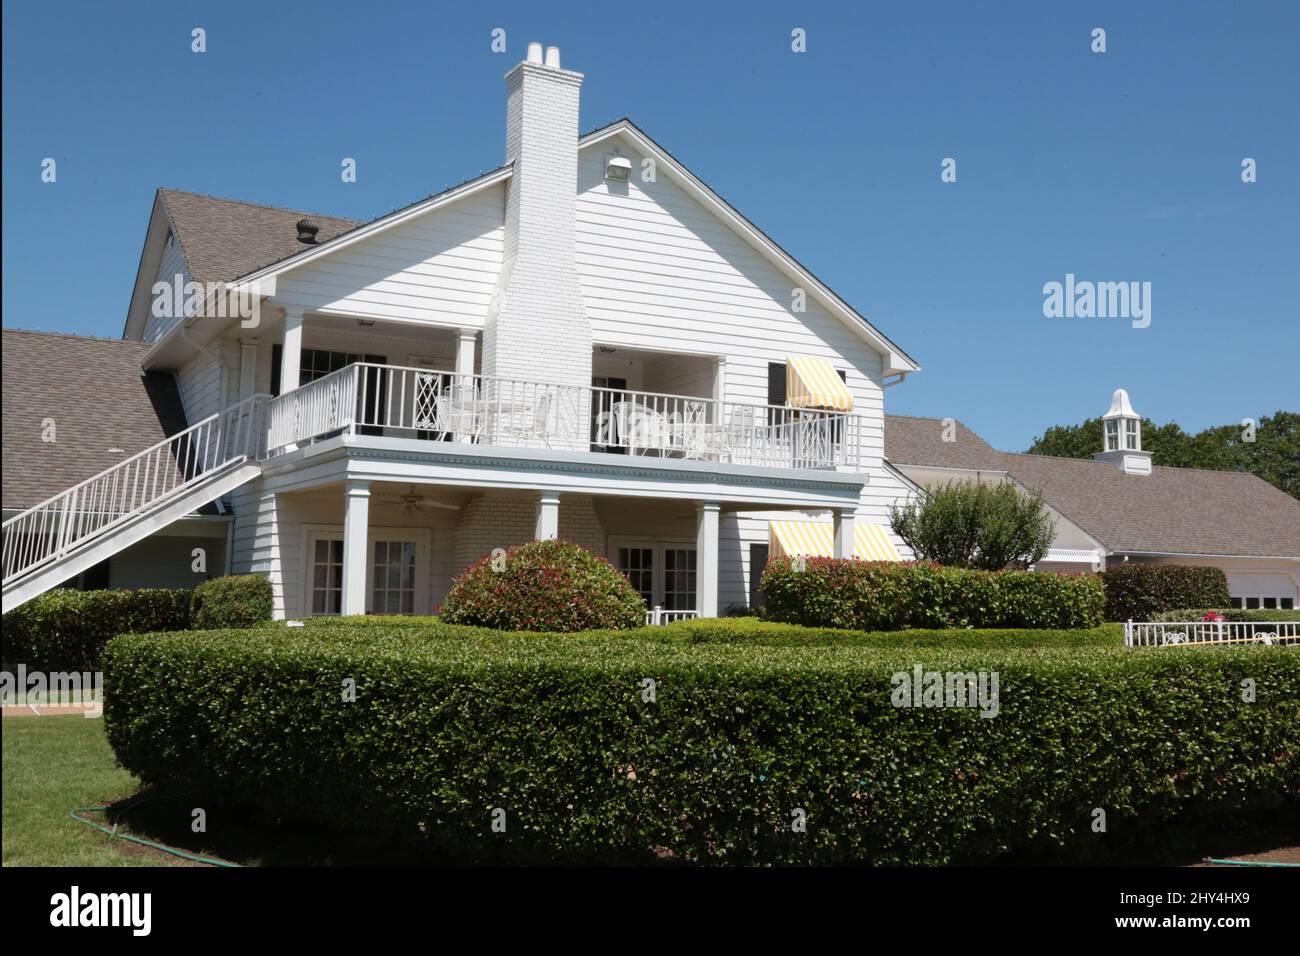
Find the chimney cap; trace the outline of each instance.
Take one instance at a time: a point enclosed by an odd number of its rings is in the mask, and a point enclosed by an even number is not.
[[[539,64],[543,63],[543,48],[540,42],[533,41],[528,43],[527,50],[527,62]]]
[[[319,230],[319,224],[309,218],[302,218],[297,223],[297,239],[300,243],[309,244],[317,244],[317,234]]]
[[[549,68],[558,69],[561,67],[560,54],[560,49],[556,46],[550,46],[546,48],[545,61],[545,65]]]

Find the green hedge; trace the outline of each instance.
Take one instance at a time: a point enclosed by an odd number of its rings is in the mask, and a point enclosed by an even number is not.
[[[508,861],[941,864],[1033,856],[1075,861],[1176,826],[1214,825],[1254,810],[1290,810],[1300,787],[1300,656],[1285,648],[1139,650],[1049,647],[1035,651],[853,646],[787,647],[640,640],[625,634],[501,635],[480,629],[333,626],[119,637],[106,650],[106,733],[120,763],[148,783],[194,786],[276,817],[424,836],[450,858]],[[967,708],[895,708],[891,675],[925,670],[998,672],[1001,710],[990,720]],[[1107,833],[1092,833],[1095,807],[1107,812]],[[807,813],[807,833],[792,832],[794,811]],[[1246,678],[1258,688],[1255,703],[1240,700]],[[506,832],[492,831],[495,808],[505,811]],[[656,702],[643,701],[646,677],[655,680]],[[355,680],[355,702],[343,697]]]
[[[766,602],[764,616],[771,620],[814,627],[832,627],[871,631],[910,627],[927,628],[973,627],[980,628],[1086,628],[1101,625],[1104,597],[1099,580],[1092,574],[1069,575],[1018,571],[980,571],[934,565],[809,558],[802,565],[787,557],[769,561],[760,585]]]
[[[485,555],[456,578],[443,605],[438,610],[448,622],[513,630],[544,632],[570,632],[606,628],[623,629],[643,626],[646,604],[625,575],[603,558],[575,544],[556,540],[543,540],[506,549],[497,556]]]
[[[1192,622],[1201,621],[1207,614],[1214,613],[1222,615],[1227,622],[1300,622],[1300,611],[1293,609],[1286,610],[1223,608],[1213,609],[1199,608],[1197,609],[1180,609],[1163,612],[1153,615],[1149,620],[1157,622]]]
[[[245,628],[269,622],[273,614],[273,594],[270,579],[261,575],[237,575],[211,579],[196,587],[193,596],[193,626],[198,629]]]
[[[1109,567],[1101,573],[1106,596],[1105,617],[1106,621],[1151,621],[1154,614],[1174,610],[1199,607],[1227,607],[1231,602],[1225,573],[1220,568],[1168,565],[1120,564]]]
[[[191,627],[191,591],[185,590],[151,589],[82,591],[56,588],[34,598],[3,615],[3,637],[0,641],[4,668],[13,671],[20,662],[30,670],[53,671],[96,671],[103,647],[110,638],[122,633],[185,629]]]

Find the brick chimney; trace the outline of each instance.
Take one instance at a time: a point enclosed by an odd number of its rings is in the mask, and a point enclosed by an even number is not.
[[[514,164],[506,195],[503,268],[484,329],[482,364],[483,374],[590,387],[592,335],[575,266],[575,234],[579,100],[582,74],[560,68],[559,48],[549,47],[543,60],[541,43],[529,43],[528,56],[505,76],[507,88],[506,160]]]

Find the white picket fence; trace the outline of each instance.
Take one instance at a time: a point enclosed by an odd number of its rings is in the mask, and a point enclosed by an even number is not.
[[[1300,621],[1286,622],[1221,622],[1205,621],[1183,622],[1134,622],[1130,620],[1124,624],[1125,646],[1130,647],[1204,646],[1227,644],[1254,644],[1292,646],[1300,643]]]

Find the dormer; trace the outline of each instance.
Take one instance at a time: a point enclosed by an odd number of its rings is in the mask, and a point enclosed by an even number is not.
[[[1103,431],[1103,450],[1093,455],[1095,459],[1110,462],[1127,474],[1146,475],[1151,474],[1151,453],[1142,450],[1141,429],[1141,416],[1133,409],[1126,389],[1115,389],[1109,411],[1102,417]]]

